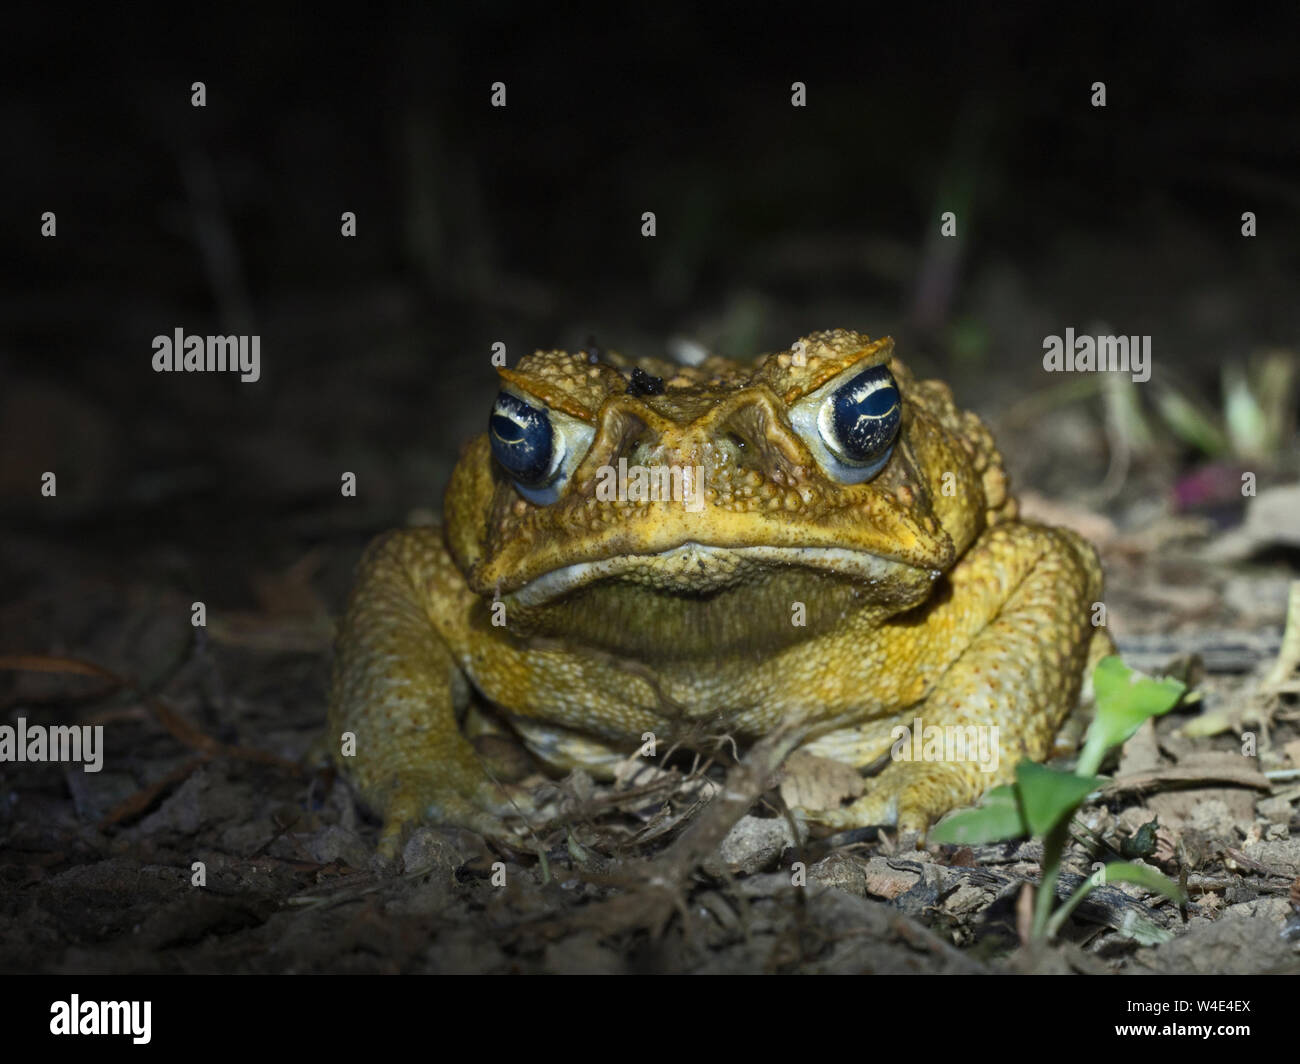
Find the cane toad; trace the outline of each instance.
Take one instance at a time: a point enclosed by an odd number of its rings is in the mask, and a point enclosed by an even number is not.
[[[957,408],[944,382],[916,380],[895,356],[892,342],[837,329],[808,336],[785,350],[745,364],[712,357],[695,366],[557,351],[538,352],[503,370],[487,433],[470,441],[450,477],[442,526],[395,531],[377,539],[366,551],[338,638],[330,713],[331,735],[354,733],[356,755],[339,757],[365,799],[384,816],[383,848],[393,852],[406,829],[426,819],[501,835],[531,809],[526,795],[491,773],[461,725],[470,703],[489,705],[547,764],[603,772],[653,733],[662,749],[684,735],[728,733],[744,743],[794,718],[811,725],[809,750],[865,769],[891,753],[897,726],[996,727],[997,769],[968,760],[892,759],[852,804],[814,815],[834,828],[874,825],[920,828],[1009,778],[1020,757],[1041,759],[1078,696],[1085,668],[1109,648],[1105,633],[1089,623],[1102,578],[1092,547],[1070,531],[1019,520],[993,439],[979,417]]]

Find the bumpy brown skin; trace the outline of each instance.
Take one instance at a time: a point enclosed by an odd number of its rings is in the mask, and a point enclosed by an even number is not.
[[[1069,531],[1019,521],[991,435],[976,415],[956,409],[946,384],[915,380],[892,355],[893,343],[839,330],[806,337],[789,350],[744,365],[714,358],[693,369],[656,361],[636,363],[667,382],[661,395],[629,394],[628,364],[591,363],[585,354],[540,351],[501,373],[505,389],[595,432],[583,458],[551,505],[526,502],[493,459],[486,435],[469,443],[446,491],[444,527],[390,532],[367,550],[339,637],[330,714],[331,735],[356,734],[356,756],[339,758],[366,800],[384,815],[383,850],[393,853],[407,828],[427,819],[504,835],[533,809],[526,795],[493,779],[458,723],[471,699],[483,699],[514,724],[530,748],[557,767],[581,763],[598,772],[653,732],[663,748],[688,731],[751,739],[794,717],[816,724],[812,751],[865,767],[889,752],[895,724],[998,726],[1000,769],[988,774],[972,761],[895,761],[874,778],[858,802],[814,817],[837,828],[879,824],[918,829],[1009,778],[1021,756],[1040,760],[1079,694],[1084,668],[1110,645],[1088,618],[1102,586],[1092,547]],[[790,420],[790,409],[811,393],[888,362],[903,398],[902,426],[889,463],[867,483],[846,486],[827,473]],[[599,469],[629,465],[703,468],[703,507],[694,512],[679,501],[603,501],[597,492]]]

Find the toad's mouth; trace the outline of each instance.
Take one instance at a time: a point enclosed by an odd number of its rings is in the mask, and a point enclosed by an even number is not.
[[[940,570],[923,570],[909,564],[861,550],[833,547],[791,547],[773,546],[719,547],[690,541],[659,553],[618,555],[602,559],[571,564],[536,577],[513,592],[510,599],[523,606],[540,605],[581,588],[604,581],[638,585],[670,594],[701,595],[725,589],[751,580],[758,572],[805,570],[812,574],[835,578],[867,588],[931,582],[939,577]]]

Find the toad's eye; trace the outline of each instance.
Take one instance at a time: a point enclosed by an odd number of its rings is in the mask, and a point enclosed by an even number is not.
[[[887,367],[877,366],[863,372],[827,396],[818,414],[817,425],[822,441],[838,460],[852,467],[873,467],[873,474],[887,460],[900,425],[901,407],[900,396],[895,382]]]
[[[498,395],[489,422],[490,445],[494,456],[521,489],[543,489],[556,477],[564,457],[562,439],[554,430],[547,412],[530,405],[513,395],[503,392]]]
[[[842,383],[833,380],[800,400],[789,411],[791,423],[824,471],[841,484],[861,484],[876,476],[890,459],[902,420],[902,401],[897,385],[887,366],[878,365],[853,374]]]
[[[489,440],[493,455],[513,480],[516,491],[526,500],[540,506],[550,505],[558,499],[566,483],[590,447],[595,433],[592,425],[560,411],[532,405],[511,392],[502,391],[498,395],[489,422]]]

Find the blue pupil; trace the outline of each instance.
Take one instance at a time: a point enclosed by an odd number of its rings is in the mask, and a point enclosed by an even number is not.
[[[877,457],[891,445],[897,432],[901,418],[899,393],[887,368],[882,366],[864,372],[837,391],[833,398],[833,423],[836,439],[846,459],[861,462]]]
[[[545,482],[550,472],[553,449],[553,430],[549,420],[543,412],[507,393],[500,393],[489,421],[489,436],[492,453],[513,479],[526,486],[540,486]]]

